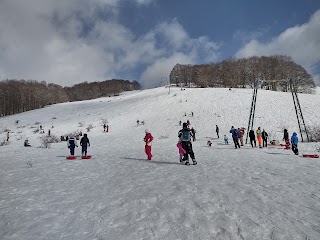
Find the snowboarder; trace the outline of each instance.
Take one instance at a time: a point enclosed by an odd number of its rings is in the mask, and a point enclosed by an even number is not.
[[[70,150],[70,155],[74,156],[74,151],[75,147],[78,147],[77,142],[73,135],[70,135],[70,137],[68,139],[67,145]]]
[[[259,148],[262,148],[262,134],[261,129],[259,126],[257,130],[256,129],[257,138],[259,146]]]
[[[284,140],[286,145],[289,146],[290,145],[289,138],[289,134],[287,129],[284,129],[284,135],[283,140]]]
[[[255,134],[253,129],[252,128],[249,132],[250,143],[253,149],[253,147],[256,147],[256,139]],[[253,144],[254,142],[254,146]]]
[[[232,126],[230,132],[232,135],[233,141],[235,145],[235,149],[240,148],[239,139],[238,141],[239,135],[238,130]]]
[[[268,138],[268,134],[265,130],[264,128],[262,132],[263,147],[267,147]]]
[[[144,138],[145,146],[145,152],[147,155],[148,160],[151,160],[152,158],[151,148],[153,139],[153,137],[150,132],[146,129],[145,132],[146,134]]]
[[[90,142],[87,136],[87,134],[83,134],[85,135],[81,138],[80,142],[80,146],[82,146],[82,156],[86,156],[87,154],[87,149],[89,145],[90,147]]]
[[[298,137],[296,132],[293,132],[293,134],[291,138],[291,143],[292,151],[293,151],[295,155],[296,155],[300,154],[298,152],[298,147],[297,149],[298,143]]]
[[[182,142],[178,141],[177,145],[179,152],[179,158],[180,162],[184,161],[182,160],[184,155],[186,152],[183,148],[181,143]]]
[[[224,143],[227,144],[228,144],[228,138],[225,134],[224,136]]]
[[[192,136],[193,141],[196,141],[196,137],[195,136],[196,131],[192,126],[191,130]]]
[[[219,140],[219,128],[217,124],[216,126],[216,131],[217,137]]]
[[[240,141],[240,145],[243,146],[244,146],[243,139],[244,133],[245,135],[244,128],[240,128],[242,129],[238,128],[239,137]]]
[[[193,165],[196,165],[197,163],[195,159],[194,153],[192,149],[192,145],[191,141],[192,133],[190,129],[189,130],[188,125],[187,123],[183,123],[183,129],[180,130],[178,134],[178,138],[179,137],[183,148],[186,152],[184,155],[183,161],[185,161],[185,165],[190,165],[189,160],[189,154],[193,162]]]
[[[7,135],[7,143],[9,141],[10,135],[8,130]]]

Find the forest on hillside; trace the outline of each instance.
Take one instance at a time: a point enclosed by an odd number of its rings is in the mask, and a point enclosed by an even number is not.
[[[312,76],[300,65],[296,64],[291,57],[283,55],[276,55],[274,56],[266,56],[245,58],[239,59],[231,58],[218,63],[213,63],[197,65],[190,65],[176,64],[170,74],[170,83],[179,85],[180,86],[215,87],[253,87],[255,80],[276,80],[293,79],[299,92],[311,92],[312,88],[315,88],[315,83]],[[274,86],[272,90],[284,91],[288,91],[288,86],[281,84],[278,88]]]
[[[137,90],[141,88],[140,84],[136,81],[131,82],[127,80],[116,80],[118,79],[107,80],[100,82],[94,82],[88,83],[86,82],[75,85],[71,87],[63,87],[59,85],[51,83],[47,84],[45,81],[40,82],[33,80],[8,80],[0,81],[0,116],[6,116],[44,107],[45,106],[57,103],[72,101],[77,101],[93,99],[101,97],[119,95],[120,92],[126,91]]]

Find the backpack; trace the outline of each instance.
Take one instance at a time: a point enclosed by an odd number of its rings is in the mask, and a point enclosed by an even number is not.
[[[191,140],[190,135],[190,131],[188,130],[183,129],[182,131],[181,140],[184,141],[190,141]]]

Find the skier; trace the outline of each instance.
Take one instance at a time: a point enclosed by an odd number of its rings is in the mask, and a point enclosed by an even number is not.
[[[232,126],[230,132],[232,135],[233,141],[235,145],[235,149],[240,148],[240,145],[238,140],[239,136],[238,130],[233,127],[235,126]]]
[[[239,137],[240,141],[240,145],[243,146],[244,146],[243,141],[244,132],[244,128],[240,128],[242,129],[238,128]]]
[[[268,134],[265,130],[264,128],[262,132],[263,147],[267,147],[267,144]]]
[[[193,152],[191,140],[192,134],[191,130],[188,128],[188,124],[187,123],[183,123],[183,129],[180,130],[178,134],[178,138],[179,137],[183,148],[186,152],[184,155],[183,161],[185,161],[185,165],[190,165],[189,160],[189,154],[193,162],[193,165],[196,165],[197,163],[195,159],[194,152]]]
[[[292,151],[293,151],[295,155],[296,155],[300,154],[298,152],[298,147],[297,149],[298,143],[298,137],[296,132],[293,132],[293,134],[291,138],[291,143]]]
[[[227,144],[228,144],[228,138],[225,134],[224,136],[224,143]]]
[[[259,148],[262,148],[262,134],[261,129],[259,126],[257,130],[256,129],[257,138],[259,146]]]
[[[289,146],[290,145],[289,138],[289,134],[287,129],[284,129],[284,135],[283,140],[284,140],[286,145]]]
[[[196,131],[192,126],[191,130],[193,141],[196,141],[196,136],[195,135]]]
[[[219,128],[217,124],[216,126],[216,133],[219,140]]]
[[[182,164],[183,160],[183,157],[186,152],[185,149],[183,149],[181,142],[182,141],[178,141],[177,145],[179,152],[179,159]]]
[[[145,146],[145,153],[147,154],[148,160],[151,160],[152,158],[151,147],[153,139],[153,137],[150,132],[146,129],[145,132],[146,134],[144,138]]]
[[[73,135],[70,135],[70,137],[68,139],[67,145],[70,150],[70,155],[74,156],[74,151],[75,147],[78,147],[77,142]]]
[[[252,128],[249,132],[250,143],[253,149],[253,147],[256,147],[256,141],[255,134],[253,129]],[[253,144],[254,142],[254,146]]]
[[[87,134],[83,134],[85,135],[81,138],[80,142],[80,146],[82,146],[82,156],[87,155],[87,147],[90,146],[90,142],[87,136]]]

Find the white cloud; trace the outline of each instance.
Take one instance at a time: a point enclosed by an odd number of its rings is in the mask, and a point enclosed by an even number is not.
[[[182,26],[175,19],[170,22],[161,23],[149,31],[139,36],[116,21],[119,10],[119,4],[128,0],[74,0],[62,1],[48,0],[44,1],[38,0],[21,1],[17,0],[1,0],[0,5],[0,75],[1,79],[10,78],[43,80],[63,85],[70,85],[85,81],[94,81],[117,77],[124,71],[135,74],[137,69],[146,68],[141,78],[146,87],[156,86],[155,80],[160,76],[168,76],[170,71],[177,62],[195,63],[200,59],[209,59],[213,61],[217,56],[218,45],[204,37],[191,38]],[[156,0],[133,0],[139,6],[154,3]],[[103,10],[103,17],[100,16]]]
[[[272,39],[270,42],[264,43],[257,40],[252,40],[243,47],[236,53],[236,57],[247,57],[255,55],[259,56],[264,55],[285,54],[293,57],[295,61],[303,66],[311,73],[317,68],[310,68],[310,66],[320,61],[320,10],[319,10],[313,14],[313,15],[307,23],[289,28],[283,32],[278,36]],[[316,75],[314,80],[317,80]]]

